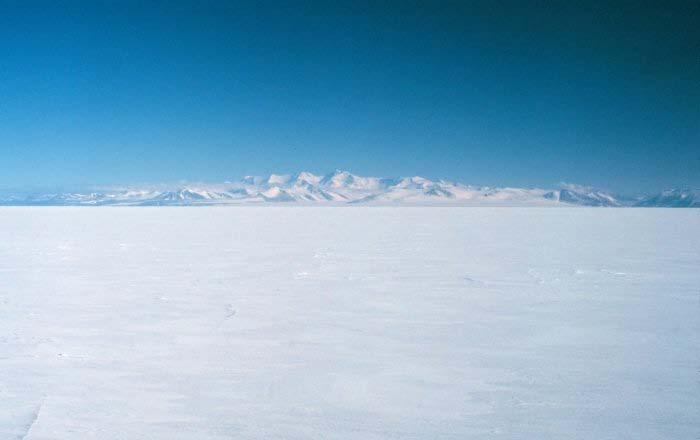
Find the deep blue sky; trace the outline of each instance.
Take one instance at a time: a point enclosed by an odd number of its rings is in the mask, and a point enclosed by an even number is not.
[[[339,6],[323,2],[111,2],[1,1],[0,20],[0,186],[47,186],[192,180],[219,181],[251,174],[300,171],[324,172],[339,168],[370,175],[418,175],[454,179],[473,184],[538,186],[567,181],[632,192],[700,184],[700,2],[416,2],[349,2]]]

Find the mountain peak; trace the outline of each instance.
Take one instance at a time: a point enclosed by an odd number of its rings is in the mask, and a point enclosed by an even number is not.
[[[302,185],[307,184],[312,185],[316,185],[321,181],[321,177],[315,175],[309,172],[303,171],[296,175],[294,180],[296,185]]]
[[[324,176],[320,181],[321,185],[333,187],[337,188],[346,186],[351,185],[354,181],[356,176],[346,171],[336,169],[335,171],[331,173]]]
[[[288,174],[281,175],[275,174],[271,174],[267,179],[266,183],[271,186],[276,185],[276,186],[283,185],[289,182],[292,178],[292,176]]]

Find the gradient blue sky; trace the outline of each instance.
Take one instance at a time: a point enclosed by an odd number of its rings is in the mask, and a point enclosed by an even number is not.
[[[689,2],[340,2],[164,2],[62,2],[2,1],[0,9],[0,187],[128,183],[184,180],[219,181],[254,174],[307,170],[322,173],[339,167],[360,174],[391,176],[422,175],[489,185],[551,186],[563,180],[630,192],[700,185],[700,2]]]

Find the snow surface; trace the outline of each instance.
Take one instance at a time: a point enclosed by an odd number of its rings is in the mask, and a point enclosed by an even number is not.
[[[635,209],[238,207],[170,208],[19,208],[0,208],[0,439],[468,439],[697,439],[700,435],[700,317],[700,212],[696,210]]]

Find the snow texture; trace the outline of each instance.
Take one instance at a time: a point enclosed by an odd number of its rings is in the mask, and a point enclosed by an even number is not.
[[[93,439],[210,440],[221,439],[696,439],[700,437],[700,398],[699,379],[700,212],[696,210],[487,208],[285,207],[235,208],[0,208],[0,439]]]

